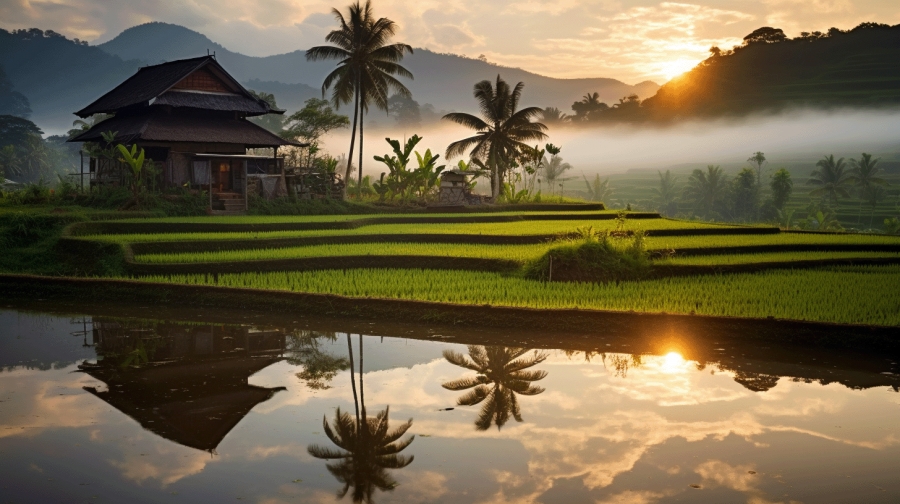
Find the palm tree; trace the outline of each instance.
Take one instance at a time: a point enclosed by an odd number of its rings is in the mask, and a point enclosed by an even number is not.
[[[14,145],[8,145],[0,148],[0,177],[19,175],[21,175],[21,163],[16,149]]]
[[[413,462],[415,456],[398,455],[414,441],[415,436],[401,439],[412,426],[412,419],[391,430],[389,424],[389,406],[372,417],[367,416],[364,401],[363,376],[363,336],[359,335],[360,362],[359,397],[357,393],[350,333],[347,335],[348,347],[355,412],[355,417],[337,408],[332,425],[323,415],[323,430],[331,442],[341,450],[311,444],[306,451],[315,458],[334,461],[326,465],[328,470],[344,487],[336,494],[342,499],[352,487],[352,499],[354,503],[372,503],[375,490],[392,491],[398,484],[387,470],[404,468]]]
[[[559,124],[567,122],[571,119],[570,116],[564,113],[559,109],[555,107],[546,107],[541,114],[541,118],[542,122],[548,125]]]
[[[571,179],[571,177],[565,179],[562,175],[573,167],[569,163],[563,162],[561,156],[553,154],[549,160],[545,157],[543,160],[542,165],[545,179],[548,185],[551,189],[551,193],[557,182],[563,182]]]
[[[371,7],[371,1],[367,0],[364,6],[357,2],[349,6],[347,18],[335,8],[331,11],[341,26],[326,36],[326,40],[334,45],[313,47],[306,51],[306,60],[313,61],[332,59],[339,60],[338,66],[325,78],[322,87],[323,96],[333,84],[332,101],[336,107],[354,101],[353,121],[348,161],[353,158],[357,122],[359,122],[359,181],[362,177],[363,143],[363,119],[371,104],[383,110],[388,110],[388,97],[391,91],[410,98],[411,93],[394,75],[412,79],[413,75],[399,63],[406,53],[413,53],[412,46],[400,43],[388,44],[389,39],[396,34],[397,24],[388,18],[375,19]]]
[[[675,202],[676,197],[675,186],[678,177],[671,174],[670,170],[667,170],[664,175],[660,170],[658,173],[660,179],[660,183],[659,187],[654,189],[656,197],[655,199],[659,206],[659,210],[662,211],[668,215],[671,213],[670,208]]]
[[[361,424],[356,422],[350,414],[337,409],[331,426],[323,416],[323,427],[327,438],[341,450],[315,445],[308,446],[308,453],[316,458],[337,461],[326,464],[327,469],[344,487],[337,492],[338,498],[342,498],[352,489],[351,499],[355,503],[372,503],[374,490],[389,491],[396,487],[397,483],[387,470],[404,468],[414,461],[414,456],[398,455],[414,441],[414,435],[402,440],[401,438],[412,425],[412,419],[390,431],[389,424],[389,406],[373,417],[369,417]]]
[[[20,166],[22,174],[29,174],[33,178],[39,178],[43,176],[45,171],[50,166],[50,162],[47,148],[42,138],[36,134],[32,134],[27,137],[22,145],[23,149]]]
[[[610,181],[608,177],[605,180],[600,178],[599,174],[595,174],[595,179],[590,183],[583,173],[583,177],[586,185],[588,197],[589,201],[595,201],[600,202],[608,199],[613,193],[612,189],[609,185]]]
[[[705,219],[709,219],[716,205],[721,201],[725,194],[727,189],[727,181],[724,173],[719,166],[708,165],[706,173],[696,168],[692,173],[684,190],[684,197],[693,203],[702,210]]]
[[[879,194],[875,187],[888,185],[887,181],[877,176],[881,168],[877,166],[880,159],[872,159],[872,154],[862,153],[859,160],[851,159],[850,163],[852,167],[848,180],[849,180],[858,187],[860,199],[858,222],[860,222],[861,216],[862,205],[865,200],[872,204],[874,214],[874,206],[877,205]]]
[[[449,113],[442,118],[467,127],[476,131],[476,135],[451,143],[448,147],[445,155],[448,159],[460,155],[471,149],[469,156],[486,164],[491,169],[492,183],[492,195],[495,200],[500,195],[501,177],[509,162],[514,159],[520,151],[528,147],[525,141],[539,141],[545,139],[546,125],[530,120],[539,116],[543,111],[537,107],[528,107],[517,111],[519,101],[524,84],[520,82],[512,89],[498,74],[495,88],[489,80],[483,80],[474,86],[474,95],[479,105],[483,119],[467,113]]]
[[[850,174],[845,172],[846,164],[843,158],[839,158],[836,162],[833,155],[825,156],[815,164],[817,168],[812,172],[807,184],[817,187],[810,192],[811,196],[820,197],[824,200],[836,203],[840,197],[850,197],[847,187],[852,181]]]
[[[478,345],[469,345],[468,356],[449,350],[443,352],[444,358],[452,364],[477,372],[476,376],[457,379],[441,384],[446,389],[456,391],[473,389],[457,399],[457,405],[470,406],[485,402],[475,422],[477,430],[485,431],[493,424],[499,429],[509,420],[510,414],[518,422],[523,422],[516,395],[531,396],[542,393],[545,389],[531,383],[542,379],[548,375],[546,371],[535,370],[527,371],[526,369],[543,362],[547,357],[546,353],[535,351],[527,357],[528,349],[496,346],[487,347]]]

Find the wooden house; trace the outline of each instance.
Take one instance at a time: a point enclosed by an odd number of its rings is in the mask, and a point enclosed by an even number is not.
[[[284,191],[283,159],[277,156],[279,146],[305,146],[286,140],[247,120],[246,118],[285,111],[271,108],[268,103],[254,96],[225,71],[212,55],[198,58],[179,60],[141,68],[131,77],[75,114],[82,118],[103,114],[112,115],[69,141],[76,142],[93,142],[105,146],[103,133],[115,133],[113,144],[137,145],[145,150],[146,158],[154,163],[160,173],[156,182],[163,188],[187,186],[209,192],[211,210],[238,211],[246,209],[247,187],[268,188],[271,192]],[[91,185],[123,184],[128,171],[116,160],[99,157],[90,160]],[[247,153],[251,148],[272,148],[272,156],[254,156]]]
[[[144,429],[182,445],[212,453],[229,432],[257,405],[268,400],[284,387],[257,387],[248,381],[251,375],[283,359],[285,348],[285,335],[278,331],[259,331],[248,327],[230,326],[190,326],[175,324],[129,324],[114,320],[93,319],[92,338],[100,359],[95,363],[85,362],[78,367],[81,371],[104,383],[105,387],[84,387],[87,391],[137,421]],[[128,356],[137,354],[140,348],[147,361],[128,361]]]

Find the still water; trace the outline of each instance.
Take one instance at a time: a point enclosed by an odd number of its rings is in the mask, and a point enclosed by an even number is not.
[[[243,502],[266,503],[391,502],[519,502],[570,503],[745,502],[749,503],[900,502],[900,370],[894,357],[738,344],[723,336],[721,341],[692,341],[689,334],[641,345],[597,336],[583,340],[415,325],[280,319],[230,313],[162,313],[149,310],[8,306],[0,311],[0,502]]]

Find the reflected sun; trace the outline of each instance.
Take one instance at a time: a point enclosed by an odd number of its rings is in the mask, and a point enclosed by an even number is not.
[[[661,64],[659,71],[664,76],[667,81],[672,79],[694,68],[697,64],[697,60],[681,58],[676,60],[669,61]]]
[[[678,353],[673,351],[666,354],[663,358],[661,366],[661,370],[666,373],[677,373],[683,371],[686,362],[682,356]]]

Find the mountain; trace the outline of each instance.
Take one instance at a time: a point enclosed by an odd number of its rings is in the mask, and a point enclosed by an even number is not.
[[[758,111],[783,109],[789,107],[833,108],[838,107],[873,108],[900,106],[900,27],[873,23],[864,23],[846,32],[833,27],[828,33],[807,33],[793,39],[787,38],[781,30],[767,27],[758,29],[746,37],[744,44],[729,51],[718,51],[689,72],[663,85],[654,97],[644,100],[642,106],[649,119],[666,120],[679,118],[745,114]]]
[[[26,96],[32,110],[30,119],[47,131],[68,129],[76,117],[72,114],[134,73],[141,63],[137,61],[125,61],[98,48],[77,43],[51,31],[44,32],[37,29],[10,32],[0,29],[0,63],[14,89]]]
[[[573,79],[556,79],[514,68],[505,67],[475,59],[455,55],[435,53],[426,49],[415,49],[414,53],[403,60],[403,65],[414,74],[415,80],[406,82],[414,97],[420,104],[431,103],[436,109],[455,110],[475,110],[472,94],[473,85],[480,80],[495,78],[499,73],[506,81],[525,82],[524,104],[543,107],[554,106],[567,111],[573,103],[589,92],[598,92],[602,100],[613,101],[635,92],[643,98],[652,96],[659,87],[653,82],[644,82],[632,87],[615,79],[599,78]],[[217,59],[231,74],[244,83],[254,80],[271,83],[292,84],[304,84],[318,90],[325,77],[334,67],[334,62],[306,62],[305,50],[264,57],[251,57],[228,50],[201,34],[177,25],[154,22],[129,28],[113,39],[96,47],[124,59],[138,59],[150,64],[201,55],[214,51]],[[275,93],[279,106],[297,99],[274,91],[274,87],[259,90]]]

